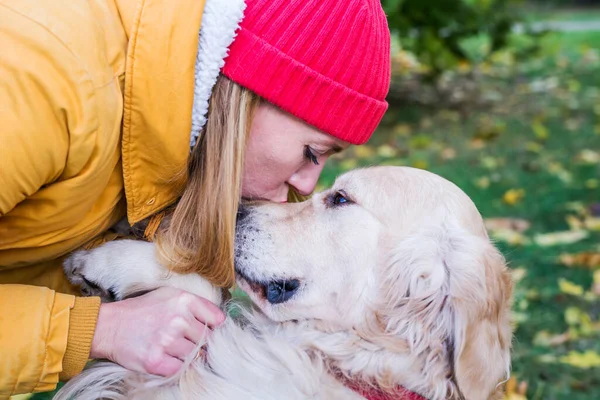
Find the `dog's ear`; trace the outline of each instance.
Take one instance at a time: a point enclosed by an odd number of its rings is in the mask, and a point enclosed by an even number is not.
[[[431,397],[473,400],[488,400],[496,395],[498,384],[506,379],[510,368],[510,351],[512,334],[510,320],[511,279],[502,256],[485,236],[476,235],[461,228],[436,226],[421,229],[396,241],[391,247],[391,257],[386,265],[381,294],[386,303],[379,308],[384,310],[382,319],[387,338],[394,343],[385,344],[387,348],[399,348],[398,352],[408,351],[417,360],[426,360],[420,372],[420,379],[429,381],[434,386]]]
[[[495,398],[501,394],[500,383],[508,378],[510,367],[510,354],[512,331],[510,320],[512,281],[503,257],[489,241],[482,238],[467,238],[463,237],[454,243],[454,249],[448,256],[446,262],[449,270],[451,305],[453,316],[453,336],[448,343],[449,351],[454,361],[453,369],[454,379],[463,397],[467,400],[481,400]],[[478,276],[473,276],[474,271]]]

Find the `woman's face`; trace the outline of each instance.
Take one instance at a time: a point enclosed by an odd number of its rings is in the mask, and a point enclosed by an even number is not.
[[[294,188],[297,192],[303,195],[308,195],[312,193],[325,163],[329,156],[348,147],[349,143],[324,133],[293,116],[264,101],[256,110],[245,155],[245,161],[242,186],[242,197],[246,199],[259,199],[280,202],[286,202],[290,187]]]

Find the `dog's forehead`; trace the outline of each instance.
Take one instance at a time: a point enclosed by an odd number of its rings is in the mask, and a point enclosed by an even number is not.
[[[426,186],[440,187],[444,186],[446,190],[461,191],[456,187],[442,177],[427,171],[408,167],[390,166],[379,166],[352,170],[342,175],[337,179],[334,185],[334,189],[344,189],[349,191],[366,189],[370,191],[382,192],[383,191],[389,192],[394,190],[403,191]]]
[[[450,214],[462,224],[473,226],[475,230],[480,231],[481,217],[476,207],[468,196],[458,187],[449,181],[431,172],[408,167],[384,166],[378,166],[351,171],[339,177],[333,187],[334,190],[344,190],[362,205],[368,208],[376,214],[381,213],[389,219],[395,216],[417,220],[422,217],[430,220],[436,209],[443,214]]]

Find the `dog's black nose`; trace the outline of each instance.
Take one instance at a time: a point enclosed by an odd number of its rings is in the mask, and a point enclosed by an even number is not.
[[[300,286],[300,282],[296,279],[287,280],[273,281],[268,284],[265,289],[265,294],[267,301],[272,304],[279,304],[285,302],[291,298],[296,292]]]
[[[247,207],[242,204],[240,204],[238,208],[238,210],[236,218],[236,223],[241,223],[248,215],[249,214],[248,207]]]

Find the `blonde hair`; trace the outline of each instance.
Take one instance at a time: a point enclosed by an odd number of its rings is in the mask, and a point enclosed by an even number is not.
[[[224,76],[220,75],[212,92],[206,124],[190,157],[187,173],[187,184],[165,230],[158,233],[157,242],[161,259],[172,271],[180,273],[198,273],[215,285],[221,287],[231,287],[234,282],[234,242],[236,217],[241,196],[241,190],[245,147],[255,111],[261,101],[259,96],[235,83]]]

